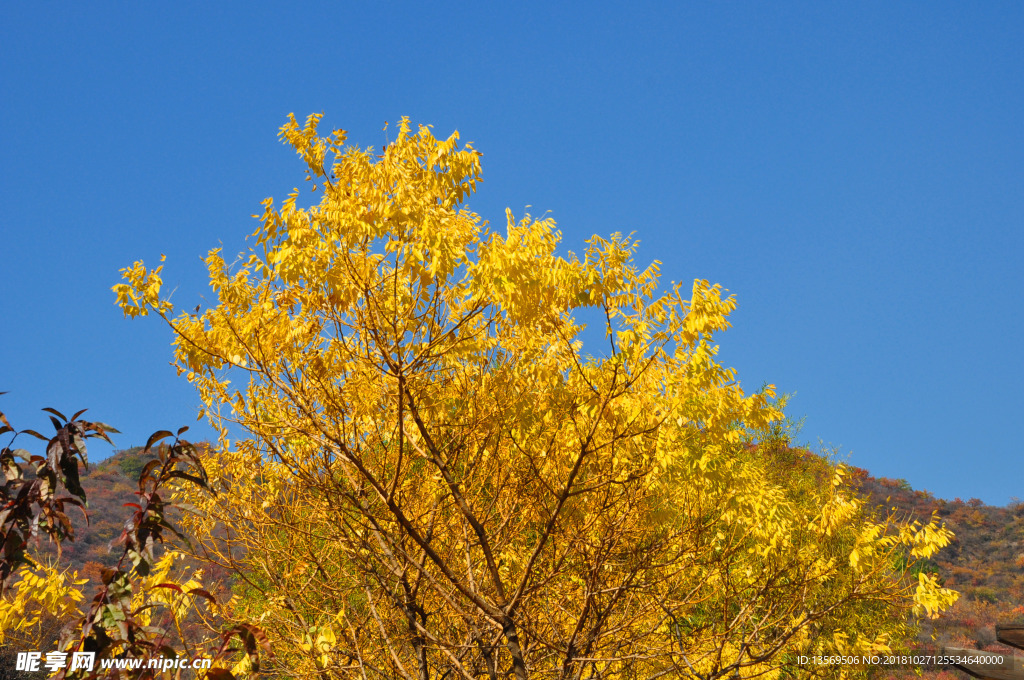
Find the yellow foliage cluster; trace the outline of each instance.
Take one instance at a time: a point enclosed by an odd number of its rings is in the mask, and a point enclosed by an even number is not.
[[[150,625],[154,612],[162,610],[169,612],[177,626],[185,619],[188,614],[196,608],[194,604],[195,595],[189,595],[189,591],[203,588],[202,579],[202,570],[197,570],[186,579],[183,574],[172,577],[174,562],[182,560],[183,554],[170,549],[158,560],[149,574],[140,580],[140,587],[132,594],[132,611],[137,611],[143,627]]]
[[[503,233],[494,231],[464,203],[480,180],[480,155],[455,134],[443,141],[403,120],[396,140],[380,154],[347,146],[343,130],[320,138],[315,114],[301,127],[292,116],[280,133],[302,158],[323,199],[308,209],[299,208],[297,189],[277,209],[268,198],[249,253],[233,268],[214,249],[206,260],[217,303],[202,313],[175,315],[159,293],[159,272],[136,262],[115,290],[127,316],[157,312],[174,328],[176,364],[198,391],[222,441],[209,463],[215,488],[230,489],[216,500],[183,491],[197,511],[185,523],[207,558],[235,571],[241,581],[230,611],[240,621],[258,622],[272,634],[282,676],[519,678],[760,677],[815,673],[794,667],[794,654],[887,649],[909,636],[908,611],[934,615],[956,597],[928,576],[910,579],[907,565],[948,543],[951,535],[934,521],[923,527],[872,516],[846,486],[841,465],[823,486],[782,476],[759,443],[782,416],[770,386],[750,395],[717,359],[712,335],[727,328],[736,301],[705,280],[661,288],[659,265],[636,266],[637,241],[619,234],[589,239],[580,255],[558,252],[562,239],[553,221],[507,215]],[[588,307],[604,313],[607,352],[584,351],[579,313]],[[233,424],[246,434],[235,444],[227,438]]]
[[[41,560],[34,560],[37,567],[23,566],[17,570],[13,596],[0,599],[0,645],[15,637],[23,646],[39,649],[46,640],[42,639],[44,618],[49,617],[56,621],[63,621],[79,614],[78,604],[84,599],[79,587],[87,583],[87,579],[78,579],[77,573],[59,569],[55,564]]]

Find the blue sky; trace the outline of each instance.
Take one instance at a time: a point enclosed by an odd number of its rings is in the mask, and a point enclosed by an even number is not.
[[[517,214],[551,212],[571,250],[593,233],[637,232],[641,262],[659,258],[665,279],[718,281],[739,299],[733,329],[719,336],[722,358],[751,390],[768,381],[795,395],[789,411],[806,419],[801,439],[838,446],[851,463],[937,494],[1002,504],[1024,495],[1022,361],[1024,219],[1024,3],[566,3],[385,3],[5,3],[0,21],[0,376],[0,408],[21,427],[49,427],[39,408],[81,409],[122,429],[119,446],[142,443],[152,430],[194,423],[198,400],[170,366],[169,331],[156,320],[124,321],[111,292],[119,268],[166,253],[165,282],[185,308],[198,304],[206,282],[199,258],[214,246],[240,252],[262,200],[302,184],[301,161],[275,138],[288,113],[326,112],[323,129],[346,128],[357,145],[381,147],[384,123],[406,115],[445,136],[456,128],[483,153],[484,182],[469,206],[498,225],[507,205]]]

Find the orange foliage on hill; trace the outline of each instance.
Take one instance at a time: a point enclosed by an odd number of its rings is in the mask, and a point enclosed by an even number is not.
[[[866,469],[854,468],[853,478],[861,491],[873,504],[881,508],[895,508],[917,519],[927,519],[934,511],[955,535],[953,542],[938,553],[927,567],[940,575],[944,585],[960,592],[961,598],[936,620],[923,622],[917,645],[922,654],[933,653],[945,645],[1020,655],[1024,653],[996,642],[995,627],[997,623],[1018,623],[1024,620],[1024,505],[1018,501],[1004,507],[988,506],[978,499],[948,501],[936,498],[926,490],[914,490],[906,480],[873,477]],[[949,680],[966,677],[956,671],[939,667],[923,668],[923,678],[931,680]],[[896,679],[918,677],[911,668],[895,669],[879,669],[878,677]]]

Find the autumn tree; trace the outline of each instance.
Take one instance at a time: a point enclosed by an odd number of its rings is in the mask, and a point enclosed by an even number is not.
[[[195,511],[185,523],[203,558],[231,569],[237,578],[233,616],[265,626],[274,641],[280,676],[332,678],[626,678],[812,675],[825,670],[795,665],[795,654],[876,651],[899,646],[908,634],[906,613],[935,614],[955,597],[926,574],[911,580],[908,568],[949,541],[949,533],[933,521],[923,526],[870,515],[844,482],[844,467],[829,468],[824,484],[804,484],[782,477],[757,445],[781,417],[770,387],[747,395],[734,372],[717,363],[713,334],[725,330],[736,301],[706,281],[660,287],[658,262],[641,269],[635,262],[637,242],[623,235],[590,238],[579,254],[558,252],[561,236],[552,220],[508,217],[503,233],[494,230],[465,204],[480,180],[480,154],[453,135],[444,141],[402,120],[396,140],[379,154],[347,145],[344,130],[321,138],[316,114],[301,127],[292,116],[280,134],[301,155],[320,203],[302,208],[297,189],[278,207],[268,198],[249,252],[230,267],[215,249],[206,258],[216,302],[206,310],[177,314],[161,292],[161,269],[135,262],[115,290],[126,316],[158,314],[174,329],[175,363],[197,390],[221,439],[207,464],[218,498],[184,492]],[[597,310],[604,319],[605,349],[583,348],[583,309]]]

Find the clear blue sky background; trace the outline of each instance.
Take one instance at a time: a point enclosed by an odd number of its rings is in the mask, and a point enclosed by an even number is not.
[[[455,129],[484,153],[484,184],[469,205],[497,225],[505,210],[552,213],[572,250],[593,233],[637,232],[641,260],[661,259],[666,279],[718,281],[739,298],[733,329],[720,336],[721,356],[752,390],[767,381],[795,394],[790,412],[807,416],[802,439],[837,444],[852,463],[945,497],[977,497],[996,505],[1024,495],[1022,361],[1024,218],[1024,7],[1023,3],[563,3],[360,3],[5,3],[0,14],[0,380],[0,407],[21,427],[49,428],[40,408],[79,409],[121,427],[120,447],[142,443],[151,431],[194,422],[198,400],[170,366],[169,331],[156,320],[126,321],[112,303],[118,268],[167,253],[166,281],[181,306],[195,306],[206,283],[199,257],[214,246],[240,252],[262,200],[303,184],[300,160],[275,137],[287,113],[326,112],[324,130],[342,126],[359,146],[382,146],[384,122],[406,115],[444,135]]]

